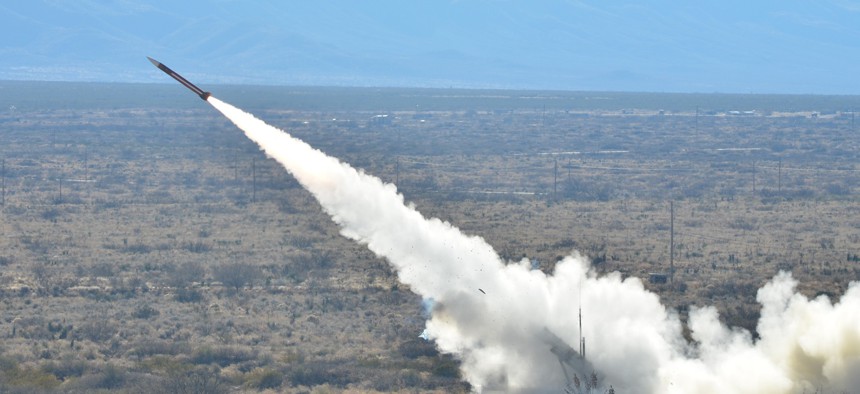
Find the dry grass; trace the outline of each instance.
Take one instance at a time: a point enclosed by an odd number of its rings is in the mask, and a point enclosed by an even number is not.
[[[313,199],[273,162],[265,159],[238,132],[210,111],[116,110],[85,113],[46,110],[4,120],[5,200],[0,213],[0,288],[3,306],[0,310],[0,388],[11,390],[96,389],[134,391],[142,387],[194,387],[204,391],[375,392],[468,390],[451,371],[456,362],[415,340],[424,327],[418,297],[398,283],[385,262],[341,236]],[[438,217],[487,240],[507,259],[535,258],[548,273],[558,259],[575,249],[603,261],[596,268],[642,278],[668,270],[669,200],[675,200],[676,292],[667,285],[648,284],[673,307],[715,303],[730,323],[754,329],[756,289],[780,269],[793,271],[806,295],[841,295],[849,281],[860,279],[858,263],[847,258],[858,252],[855,158],[835,155],[851,144],[838,118],[810,135],[811,121],[787,117],[734,120],[726,117],[700,119],[701,135],[687,135],[692,117],[639,114],[440,112],[428,117],[404,112],[390,125],[371,125],[367,113],[334,114],[273,111],[262,113],[318,147],[398,185],[426,216]],[[216,281],[219,272],[237,263],[255,268],[244,284],[225,286]],[[782,154],[712,152],[718,141],[720,146],[782,144]],[[810,171],[832,156],[825,171]],[[567,155],[541,154],[565,151],[586,152]],[[355,122],[320,122],[335,117]],[[627,153],[594,153],[606,150],[631,150]],[[803,133],[804,144],[789,144]]]

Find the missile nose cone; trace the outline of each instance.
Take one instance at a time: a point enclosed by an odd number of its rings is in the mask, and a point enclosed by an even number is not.
[[[160,66],[161,63],[152,58],[148,56],[147,57],[147,58],[153,65],[157,67]]]

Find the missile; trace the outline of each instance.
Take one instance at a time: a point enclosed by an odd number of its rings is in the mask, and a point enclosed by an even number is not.
[[[168,75],[173,78],[196,94],[205,101],[211,96],[211,92],[206,92],[187,80],[183,77],[168,67],[159,62],[152,58],[147,56],[147,59],[156,67]]]

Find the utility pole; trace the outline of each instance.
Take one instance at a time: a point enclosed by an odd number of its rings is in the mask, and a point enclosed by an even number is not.
[[[585,346],[585,337],[583,336],[582,329],[582,314],[581,307],[580,305],[579,312],[579,320],[580,342],[580,355],[582,359],[586,359]]]
[[[580,356],[583,360],[586,358],[585,347],[585,338],[583,334],[582,325],[582,281],[580,278],[579,295],[579,338]]]
[[[572,179],[571,178],[572,163],[572,159],[570,157],[567,166],[568,174],[568,184],[570,184]]]
[[[698,129],[699,113],[699,106],[696,106],[695,121],[695,133],[698,133]]]
[[[753,195],[755,195],[756,189],[756,169],[757,171],[756,165],[756,161],[753,161],[753,165],[752,182],[752,187]]]
[[[234,157],[234,164],[233,162],[234,170],[234,182],[238,183],[239,169],[239,152],[238,148],[235,152]]]
[[[670,200],[670,291],[674,291],[674,210],[673,201]]]
[[[780,157],[778,164],[778,193],[781,194],[781,184],[782,164],[782,160]]]
[[[87,183],[88,181],[88,146],[85,146],[84,159],[84,165],[85,175],[84,179]]]
[[[543,107],[541,114],[541,127],[544,128],[545,128],[546,109],[546,104],[544,104]]]
[[[395,185],[399,185],[400,183],[400,157],[398,156],[396,160],[395,167]]]
[[[557,189],[558,169],[558,162],[557,158],[554,158],[554,177],[553,196],[553,200],[557,200],[558,199],[557,194]]]

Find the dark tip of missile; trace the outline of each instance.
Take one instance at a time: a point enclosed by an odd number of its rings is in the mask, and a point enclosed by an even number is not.
[[[152,58],[148,56],[147,57],[147,58],[151,63],[157,67],[160,65],[160,62],[159,62]]]

